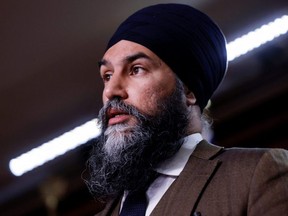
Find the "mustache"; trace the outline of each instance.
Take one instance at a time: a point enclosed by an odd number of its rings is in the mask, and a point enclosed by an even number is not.
[[[147,119],[148,116],[143,113],[142,113],[134,106],[126,103],[120,99],[119,98],[115,98],[113,99],[108,101],[100,110],[98,115],[98,119],[99,119],[103,130],[107,128],[109,118],[108,117],[108,111],[112,108],[128,114],[133,116],[138,120],[143,120]]]

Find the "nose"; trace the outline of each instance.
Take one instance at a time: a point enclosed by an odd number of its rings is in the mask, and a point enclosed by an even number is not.
[[[126,86],[125,80],[121,75],[117,75],[117,73],[115,73],[112,75],[110,79],[105,85],[103,93],[103,101],[111,100],[115,98],[118,98],[123,100],[127,98],[128,96],[126,89],[127,84]]]

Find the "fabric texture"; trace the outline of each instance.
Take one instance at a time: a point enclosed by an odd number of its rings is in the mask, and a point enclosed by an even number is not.
[[[195,94],[198,104],[202,111],[208,101],[221,82],[226,72],[227,66],[226,39],[220,29],[207,15],[192,7],[183,4],[157,4],[140,10],[130,16],[121,24],[112,37],[109,42],[106,50],[121,40],[128,40],[142,45],[149,49],[153,52],[165,62],[191,91]]]
[[[210,216],[221,216],[225,215],[242,216],[270,216],[287,215],[288,211],[288,154],[287,150],[279,149],[251,149],[235,148],[225,149],[208,143],[207,141],[203,140],[197,146],[181,174],[164,195],[158,204],[152,212],[150,216],[159,216],[192,215],[197,212],[202,215]],[[118,215],[120,198],[107,203],[106,208],[96,215],[99,216]]]

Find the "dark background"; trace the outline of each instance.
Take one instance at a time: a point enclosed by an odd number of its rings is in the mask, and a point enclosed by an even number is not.
[[[8,166],[9,160],[97,116],[98,111],[102,104],[101,99],[102,84],[98,74],[97,61],[101,58],[107,41],[120,22],[133,12],[145,6],[157,3],[176,1],[110,0],[105,1],[87,0],[49,0],[44,1],[30,0],[1,0],[0,7],[0,145],[0,215],[49,215],[44,200],[51,197],[52,207],[55,197],[59,196],[57,210],[49,214],[53,215],[83,215],[93,215],[99,207],[89,194],[81,178],[90,147],[88,143],[20,177],[12,176]],[[288,149],[286,126],[288,118],[287,106],[288,80],[288,38],[286,34],[248,54],[230,62],[227,75],[222,85],[213,97],[211,111],[214,121],[214,133],[213,142],[226,147],[236,146],[253,147],[280,147]],[[177,2],[191,5],[205,12],[215,20],[223,30],[228,42],[284,14],[288,14],[288,5],[287,0],[250,1],[246,0],[218,0],[186,1],[182,0]]]

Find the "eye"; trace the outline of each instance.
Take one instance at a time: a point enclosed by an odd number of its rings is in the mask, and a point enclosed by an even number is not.
[[[136,75],[145,71],[145,69],[143,67],[139,66],[133,66],[131,70],[130,75]]]
[[[112,73],[109,73],[107,72],[102,75],[102,79],[104,83],[109,81],[111,79],[112,75]]]

